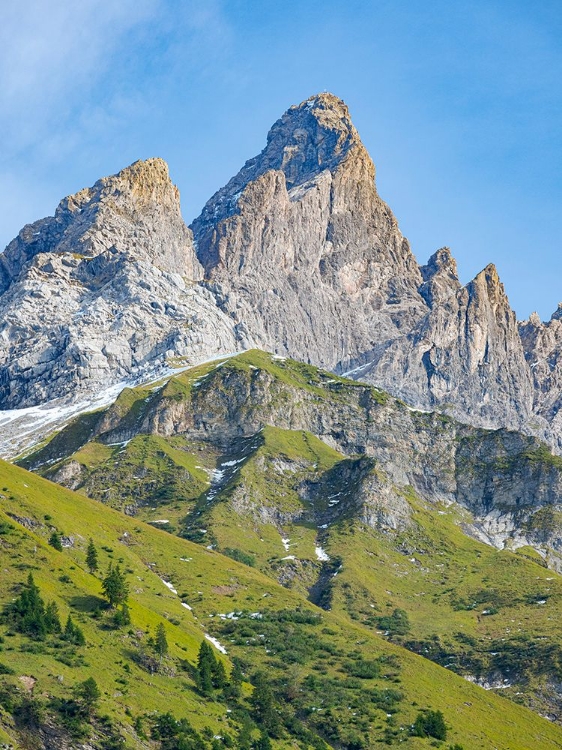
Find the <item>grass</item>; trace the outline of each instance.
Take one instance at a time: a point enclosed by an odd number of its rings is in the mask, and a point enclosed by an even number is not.
[[[459,427],[448,416],[412,412],[380,391],[287,359],[254,351],[191,369],[147,389],[129,389],[112,408],[79,420],[25,462],[29,467],[57,458],[57,463],[38,468],[51,477],[70,460],[82,466],[81,491],[137,516],[132,520],[97,507],[96,513],[118,521],[136,565],[149,566],[175,585],[196,613],[195,631],[203,619],[219,637],[232,639],[232,651],[254,669],[264,667],[274,680],[282,680],[281,659],[272,655],[284,638],[277,624],[262,634],[248,615],[224,622],[217,614],[303,608],[317,613],[308,596],[332,609],[322,615],[327,630],[334,630],[323,657],[311,649],[296,683],[302,688],[307,674],[326,676],[326,690],[334,695],[351,652],[390,654],[400,660],[399,685],[404,694],[396,714],[369,719],[371,737],[391,739],[407,747],[427,747],[427,741],[407,736],[407,727],[418,711],[412,705],[444,710],[454,738],[466,747],[549,747],[548,742],[561,742],[559,731],[514,704],[525,703],[539,713],[550,714],[560,701],[555,689],[562,679],[562,593],[560,577],[545,568],[543,558],[531,548],[500,551],[469,538],[462,530],[473,519],[458,506],[428,505],[409,487],[394,487],[375,458],[354,454],[354,419],[411,425],[415,432],[437,440],[445,433],[460,446],[460,464],[449,468],[460,475],[500,471],[507,482],[514,463],[530,467],[538,476],[561,467],[530,439],[521,437],[516,461],[506,450],[506,433]],[[303,412],[324,438],[321,415],[344,406],[351,423],[341,426],[342,434],[350,435],[345,456],[307,430],[290,428],[303,423]],[[381,637],[379,620],[399,609],[407,613],[410,631],[388,643]],[[558,521],[557,512],[546,506],[526,521],[533,532],[547,534]],[[457,675],[504,680],[500,697],[479,690]],[[162,601],[145,599],[144,585],[137,604],[158,615]],[[334,704],[330,709],[350,732],[355,722]],[[186,610],[178,606],[164,615],[183,624]],[[63,517],[56,526],[67,535],[76,524]],[[295,643],[309,639],[304,624],[294,630]],[[242,565],[217,553],[222,549],[254,565]],[[305,711],[307,726],[316,726],[311,703]],[[377,434],[383,456],[388,447],[383,429]],[[396,524],[390,518],[403,504],[407,510]],[[170,522],[151,529],[140,520]],[[454,719],[446,701],[447,690],[453,695]],[[350,682],[349,702],[361,701]],[[319,545],[331,560],[318,560]],[[164,532],[176,532],[199,546]],[[78,548],[62,553],[76,558]],[[141,429],[167,433],[144,435]],[[273,648],[267,653],[261,634]]]
[[[102,690],[102,710],[131,730],[127,707],[133,716],[149,711],[168,710],[188,717],[197,728],[207,723],[217,733],[230,725],[224,705],[202,700],[187,676],[148,675],[129,660],[133,637],[104,627],[90,613],[100,595],[100,580],[85,571],[85,549],[89,536],[96,538],[103,568],[118,561],[129,573],[134,631],[154,631],[159,622],[165,622],[172,657],[193,663],[206,627],[220,631],[224,623],[216,614],[235,610],[266,613],[301,610],[317,614],[318,610],[296,593],[284,589],[262,573],[202,547],[153,528],[8,464],[0,463],[0,481],[3,491],[1,519],[9,532],[1,537],[0,560],[4,574],[0,582],[0,600],[6,603],[13,595],[14,587],[31,569],[46,599],[57,601],[63,618],[70,611],[86,634],[85,664],[72,667],[61,663],[50,653],[37,654],[21,649],[23,636],[8,638],[10,662],[17,675],[35,675],[38,692],[62,695],[67,687],[93,674]],[[452,673],[377,637],[361,624],[349,621],[343,612],[322,613],[322,641],[328,650],[342,654],[333,666],[326,662],[327,676],[335,675],[352,650],[367,659],[377,654],[398,660],[399,688],[404,695],[392,717],[398,731],[412,722],[418,709],[411,703],[443,710],[451,728],[448,736],[468,748],[495,747],[516,750],[530,747],[555,748],[561,740],[561,730],[532,713],[469,684]],[[262,647],[232,644],[228,651],[243,658],[248,665],[267,667],[273,679],[284,674],[284,665],[275,666],[275,659]],[[60,553],[45,544],[51,525],[74,538],[74,546]],[[160,576],[171,582],[193,608],[191,612],[182,607],[181,601],[162,584]],[[303,665],[299,681],[326,660],[315,658]],[[301,640],[310,631],[319,633],[318,625],[293,625]],[[36,524],[34,532],[9,518],[9,512]],[[424,741],[406,736],[403,748],[426,747]],[[380,731],[375,723],[369,731],[383,735],[387,716],[380,710]],[[388,680],[374,680],[371,684],[387,690]],[[123,663],[130,663],[131,675],[124,675]],[[71,582],[63,584],[60,577],[67,575]],[[351,717],[346,714],[346,726],[352,727]]]

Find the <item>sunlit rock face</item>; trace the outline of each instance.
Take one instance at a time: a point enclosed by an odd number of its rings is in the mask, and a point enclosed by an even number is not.
[[[220,354],[257,346],[380,385],[418,408],[443,410],[459,419],[482,427],[519,429],[545,438],[558,450],[562,449],[560,408],[562,327],[559,312],[545,325],[535,317],[518,325],[494,266],[488,266],[469,283],[462,286],[449,248],[438,249],[425,266],[419,266],[393,215],[376,190],[374,165],[351,121],[346,104],[326,92],[290,108],[271,128],[264,151],[249,161],[208,203],[189,229],[182,219],[177,188],[170,181],[167,166],[160,158],[139,162],[62,201],[53,216],[25,227],[0,257],[0,409],[30,406],[61,398],[75,402],[127,379],[145,379],[159,373],[173,357],[194,363]]]
[[[0,256],[0,408],[32,406],[55,398],[82,399],[124,378],[142,377],[161,368],[169,356],[187,355],[193,361],[234,349],[234,324],[217,308],[213,296],[196,282],[202,277],[202,269],[194,253],[192,237],[181,216],[178,191],[170,180],[166,163],[156,158],[133,165],[60,202],[55,215],[25,227]]]

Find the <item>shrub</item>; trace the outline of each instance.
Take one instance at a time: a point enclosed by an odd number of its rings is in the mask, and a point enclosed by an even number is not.
[[[439,740],[445,740],[447,733],[444,717],[441,711],[435,711],[430,710],[426,711],[420,711],[417,716],[413,726],[412,733],[414,736],[425,737],[432,737]]]

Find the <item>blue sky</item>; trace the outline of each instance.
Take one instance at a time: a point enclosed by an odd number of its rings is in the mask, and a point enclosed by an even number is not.
[[[558,0],[448,0],[249,1],[233,0],[80,0],[3,0],[0,9],[0,143],[0,246],[4,246],[25,223],[53,213],[59,199],[140,158],[163,156],[181,192],[184,218],[191,222],[211,194],[264,146],[268,128],[290,105],[326,89],[343,98],[375,163],[379,193],[390,204],[420,263],[443,244],[452,247],[464,283],[490,262],[495,262],[519,318],[534,310],[547,319],[562,299],[562,255],[559,246],[562,200],[562,3]]]

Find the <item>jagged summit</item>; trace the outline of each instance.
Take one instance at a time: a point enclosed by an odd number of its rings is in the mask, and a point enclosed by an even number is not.
[[[189,230],[181,219],[179,194],[162,159],[141,160],[62,201],[53,216],[25,227],[0,259],[0,405],[14,408],[125,378],[173,356],[206,357],[256,346],[339,372],[352,371],[422,409],[446,408],[456,417],[480,426],[528,429],[562,448],[562,354],[562,312],[543,325],[535,319],[518,325],[494,265],[488,266],[463,287],[449,248],[439,248],[424,266],[419,266],[393,214],[376,190],[374,165],[352,123],[346,103],[331,93],[320,93],[288,109],[271,127],[264,150],[249,161],[210,199]]]
[[[420,292],[431,308],[442,302],[448,297],[457,292],[461,285],[458,278],[457,265],[448,247],[443,247],[436,251],[429,259],[425,266],[420,267],[420,271],[424,282],[420,288]]]
[[[170,180],[167,163],[157,157],[144,161],[138,161],[114,175],[100,179],[95,184],[61,200],[53,217],[47,217],[24,227],[16,238],[10,242],[0,257],[0,295],[26,269],[37,255],[54,253],[58,255],[69,253],[75,258],[77,254],[86,259],[105,253],[117,253],[134,254],[140,259],[147,257],[162,269],[179,272],[190,278],[200,278],[201,271],[193,250],[191,235],[181,216],[178,188]],[[159,233],[153,231],[154,223],[159,225]]]
[[[238,174],[212,197],[192,226],[195,233],[200,233],[206,225],[216,221],[217,217],[224,218],[237,211],[240,195],[247,185],[271,170],[283,172],[286,188],[290,190],[310,181],[326,170],[333,172],[352,154],[362,161],[366,179],[374,182],[375,168],[362,143],[358,133],[352,123],[347,105],[342,100],[330,93],[322,93],[313,96],[298,105],[293,105],[274,124],[267,135],[267,145],[260,154],[246,162]]]
[[[203,273],[195,254],[192,235],[181,217],[178,190],[170,179],[166,163],[161,159],[150,159],[136,163],[62,200],[53,215],[24,228],[0,256],[0,408],[31,407],[57,398],[85,399],[125,378],[136,378],[162,367],[169,356],[185,356],[203,360],[213,352],[232,351],[234,344],[233,324],[219,311],[209,291],[194,285]]]
[[[426,306],[417,289],[423,281],[417,264],[391,210],[380,198],[375,188],[373,163],[353,127],[346,104],[332,94],[319,94],[290,109],[271,127],[265,149],[248,163],[207,203],[200,217],[192,223],[198,257],[223,310],[252,335],[255,343],[269,350],[309,360],[315,364],[345,370],[362,353],[397,335],[400,328],[423,316]]]
[[[266,148],[259,157],[264,165],[269,163],[268,168],[280,169],[284,172],[288,188],[301,184],[325,169],[335,170],[351,151],[363,148],[358,134],[351,121],[348,108],[342,100],[331,94],[323,93],[309,98],[301,104],[291,107],[273,126],[268,135]]]

